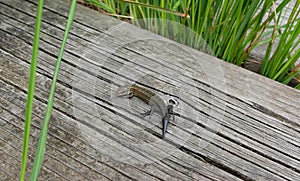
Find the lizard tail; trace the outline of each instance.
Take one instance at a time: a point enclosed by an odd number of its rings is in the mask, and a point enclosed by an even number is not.
[[[164,138],[166,133],[169,121],[167,117],[163,119],[162,124],[163,128],[162,133],[162,140]]]

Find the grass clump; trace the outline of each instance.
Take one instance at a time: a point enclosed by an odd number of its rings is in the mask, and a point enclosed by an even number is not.
[[[279,24],[279,20],[285,9],[292,0],[283,0],[275,6],[274,0],[241,0],[237,1],[223,0],[183,0],[179,1],[169,0],[162,1],[144,0],[121,0],[117,1],[113,0],[86,0],[86,2],[101,8],[111,15],[130,19],[134,24],[181,43],[200,50],[205,50],[207,45],[216,56],[226,61],[240,66],[245,64],[252,50],[263,44],[269,44],[261,67],[260,74],[283,83],[288,84],[299,72],[294,70],[294,63],[300,56],[299,51],[295,50],[299,43],[299,38],[297,39],[299,32],[299,1],[296,1],[288,22],[283,26]],[[202,38],[196,38],[185,31],[182,31],[182,25],[191,29]],[[168,28],[168,21],[177,22],[170,28]],[[277,48],[273,44],[276,38],[280,39]],[[262,38],[268,35],[272,37],[266,38]]]

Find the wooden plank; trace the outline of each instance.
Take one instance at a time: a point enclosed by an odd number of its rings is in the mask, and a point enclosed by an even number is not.
[[[160,38],[154,35],[125,24],[118,26],[117,32],[110,31],[110,37],[104,31],[120,23],[115,19],[101,15],[95,19],[96,13],[78,5],[77,10],[78,14],[75,19],[62,64],[50,128],[46,159],[44,168],[50,169],[52,174],[59,173],[67,179],[74,175],[85,177],[80,179],[135,179],[139,180],[170,179],[187,180],[191,179],[234,180],[240,179],[249,180],[267,179],[276,180],[292,180],[299,177],[299,111],[299,92],[203,54]],[[22,137],[24,107],[26,95],[26,85],[28,74],[32,32],[35,13],[35,5],[27,2],[15,1],[5,1],[1,5],[1,68],[1,95],[7,95],[1,98],[1,102],[6,102],[7,106],[1,106],[1,116],[10,129],[18,130],[19,138]],[[151,89],[163,97],[173,96],[180,101],[182,116],[169,126],[166,141],[160,141],[161,127],[153,122],[148,123],[136,116],[130,107],[121,101],[113,100],[110,94],[118,85],[135,79],[137,73],[143,75],[154,74],[159,78]],[[55,59],[63,32],[68,6],[65,2],[54,1],[46,5],[43,28],[37,84],[35,115],[32,139],[32,154],[35,147],[39,128],[46,102]],[[129,164],[112,159],[112,155],[122,156],[119,151],[124,151],[131,158]],[[18,145],[17,149],[21,149],[21,139],[17,139],[14,134],[7,134],[4,138],[14,140],[11,145]],[[87,142],[85,136],[89,136],[96,140],[98,145],[102,146],[102,150],[97,150]],[[116,50],[116,47],[121,47],[123,37],[136,41]],[[154,41],[140,42],[135,37],[150,38]],[[182,72],[184,76],[173,76],[175,71]],[[135,165],[137,161],[149,162],[149,164]],[[159,57],[160,52],[166,52],[169,56]],[[176,91],[178,87],[183,89],[179,97]],[[142,105],[136,105],[140,111],[146,108]],[[195,56],[199,63],[192,65]],[[94,110],[100,110],[101,115],[95,114]],[[115,150],[116,153],[109,155],[109,150]],[[88,129],[91,133],[82,131],[82,128]],[[146,147],[139,147],[143,143],[148,143]],[[270,84],[274,89],[266,87],[265,84]],[[187,91],[196,89],[196,94]],[[180,67],[185,67],[189,72],[184,71]],[[139,47],[147,47],[146,52]],[[8,122],[14,118],[14,123]],[[268,94],[266,90],[273,93]]]
[[[68,128],[64,127],[63,127],[61,131],[67,131],[66,129]],[[55,122],[55,124],[55,125],[59,125],[63,123],[59,123]],[[11,74],[8,76],[13,77],[17,77]],[[84,144],[84,143],[82,140],[80,145],[85,145]],[[68,130],[68,132],[74,132],[74,130],[70,131],[72,130],[69,131],[70,127]],[[13,57],[10,57],[9,60],[13,60]],[[12,96],[8,96],[11,97],[17,97],[13,95],[10,95]],[[25,98],[25,94],[23,97],[23,101]],[[39,107],[43,107],[40,105],[36,106]],[[13,109],[16,110],[18,109],[14,107]],[[76,155],[76,159],[77,158],[80,156]],[[59,143],[60,147],[62,147],[61,142],[60,145]],[[44,83],[46,82],[42,83],[42,85],[47,83]],[[35,112],[38,112],[38,110],[35,110]],[[165,170],[168,168],[162,168]],[[79,145],[76,145],[76,147],[79,146]],[[52,130],[51,128],[50,126],[50,130]],[[55,130],[58,129],[57,127]],[[11,89],[10,87],[9,91]],[[40,123],[35,123],[38,124]],[[61,138],[64,139],[66,138]],[[58,143],[54,144],[55,145]],[[172,175],[175,176],[177,175]],[[7,92],[9,92],[8,90]],[[41,112],[40,114],[42,114]],[[53,120],[55,121],[55,119]],[[22,128],[21,126],[20,128]],[[25,87],[24,88],[25,90]],[[21,113],[21,110],[20,111]],[[51,132],[50,133],[51,135]],[[85,149],[86,151],[86,148]]]

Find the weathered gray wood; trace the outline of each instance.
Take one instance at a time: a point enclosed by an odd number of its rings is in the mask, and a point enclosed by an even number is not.
[[[127,24],[119,25],[120,21],[94,12],[79,5],[62,63],[56,91],[55,103],[49,130],[46,155],[40,178],[45,180],[51,178],[55,180],[132,180],[193,180],[294,180],[300,177],[300,151],[299,92],[290,88],[196,51],[169,41]],[[13,164],[11,178],[15,178],[19,172],[21,156],[24,113],[31,46],[35,15],[35,2],[11,1],[5,0],[1,5],[1,21],[0,94],[1,136],[2,154],[15,160],[3,162],[3,170]],[[58,53],[69,7],[67,2],[55,1],[47,2],[43,16],[44,20],[41,37],[41,49],[38,69],[36,94],[30,152],[33,156],[45,108],[55,62],[55,57]],[[136,79],[138,75],[152,74],[158,77],[152,88],[163,98],[168,98],[167,94],[178,96],[182,117],[169,125],[166,141],[160,140],[161,128],[157,119],[145,121],[136,115],[135,108],[141,112],[147,108],[137,100],[112,99],[111,94],[116,87]],[[93,144],[101,146],[100,150],[95,149],[87,140],[87,136],[96,140]],[[128,161],[120,161],[121,157],[130,156]],[[121,47],[127,39],[136,41],[129,43]],[[127,102],[135,104],[129,108]],[[181,94],[177,93],[176,88],[180,88]],[[31,156],[29,169],[33,161]],[[182,76],[178,76],[178,72],[182,72]],[[146,147],[140,146],[147,143]]]

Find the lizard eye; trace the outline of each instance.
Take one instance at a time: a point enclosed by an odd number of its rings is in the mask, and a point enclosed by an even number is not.
[[[129,91],[128,92],[128,98],[130,98],[130,99],[134,96],[133,92]]]

